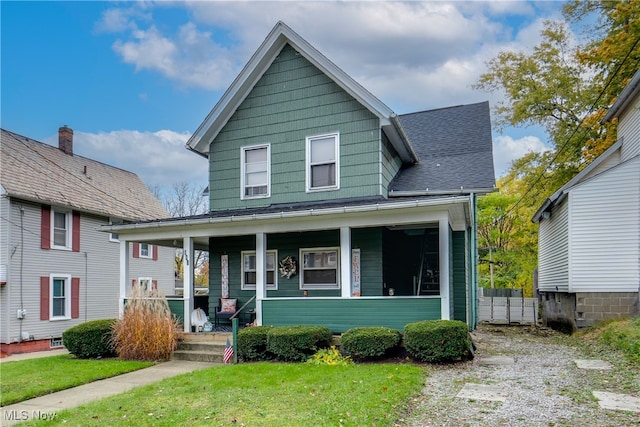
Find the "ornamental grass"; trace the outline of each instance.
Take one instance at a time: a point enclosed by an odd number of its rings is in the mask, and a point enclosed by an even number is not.
[[[182,337],[181,325],[170,310],[166,298],[157,291],[149,292],[135,288],[131,296],[127,299],[123,316],[114,324],[112,340],[115,350],[119,357],[126,360],[155,361],[168,360],[171,354],[177,347],[179,341]]]

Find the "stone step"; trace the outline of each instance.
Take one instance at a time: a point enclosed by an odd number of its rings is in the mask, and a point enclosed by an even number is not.
[[[226,343],[226,338],[232,339],[232,333],[227,333],[216,332],[214,333],[187,333],[183,335],[182,342],[219,342]]]
[[[218,353],[222,354],[226,346],[226,343],[208,342],[186,342],[182,341],[178,346],[178,350],[207,352],[214,353],[218,354]]]
[[[217,354],[218,353],[196,351],[184,350],[177,350],[172,353],[171,360],[185,360],[199,362],[219,363],[223,363],[223,353]]]

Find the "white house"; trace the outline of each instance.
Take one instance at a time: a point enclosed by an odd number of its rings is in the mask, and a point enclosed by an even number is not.
[[[0,344],[3,355],[61,347],[62,331],[85,321],[119,317],[119,280],[120,244],[117,235],[97,231],[100,227],[108,224],[168,217],[168,213],[136,174],[73,154],[73,131],[66,126],[59,129],[59,148],[1,129],[0,162]],[[174,282],[173,259],[175,252],[171,247],[162,248],[146,243],[130,242],[131,284],[160,290],[167,294],[173,293]]]
[[[633,315],[638,313],[640,285],[640,72],[637,73],[602,121],[618,120],[618,139],[616,143],[555,193],[540,207],[532,220],[539,223],[539,271],[538,286],[543,306],[543,320],[550,324],[557,323],[567,325],[572,329],[589,325],[596,321]]]

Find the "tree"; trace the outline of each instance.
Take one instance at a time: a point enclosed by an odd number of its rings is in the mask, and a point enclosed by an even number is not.
[[[640,59],[640,0],[612,1],[571,0],[563,9],[564,20],[559,22],[546,22],[541,33],[541,41],[530,53],[518,52],[501,52],[487,63],[488,71],[481,76],[475,88],[491,91],[502,91],[505,99],[494,107],[495,124],[500,131],[505,125],[520,126],[541,125],[547,132],[552,150],[544,153],[530,153],[515,161],[498,186],[507,198],[491,197],[486,199],[486,206],[479,205],[479,243],[503,248],[495,254],[502,269],[496,272],[496,277],[511,286],[532,289],[531,280],[533,270],[537,264],[537,226],[530,221],[539,206],[551,195],[616,141],[616,123],[600,123],[609,107],[638,70]],[[581,43],[574,38],[571,28],[580,28],[585,37]],[[480,264],[481,283],[487,283],[487,268]],[[503,203],[511,197],[515,197],[506,209]],[[490,222],[482,224],[482,214]],[[505,223],[510,227],[505,236]],[[511,222],[515,217],[521,220]]]
[[[182,181],[173,184],[170,192],[164,192],[158,187],[152,188],[152,191],[162,203],[172,217],[184,217],[202,214],[208,211],[207,199],[203,195],[205,189],[188,182]],[[207,251],[196,250],[194,253],[194,284],[207,287],[209,275],[209,257]],[[183,279],[183,267],[184,253],[182,249],[178,249],[176,252],[174,268],[176,273],[176,278]]]

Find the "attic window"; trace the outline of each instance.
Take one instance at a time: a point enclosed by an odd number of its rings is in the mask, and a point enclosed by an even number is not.
[[[328,134],[309,137],[306,138],[306,161],[307,159],[306,183],[307,191],[328,190],[339,189],[339,133]]]
[[[268,197],[270,196],[270,144],[257,146],[245,147],[241,147],[241,199]]]

